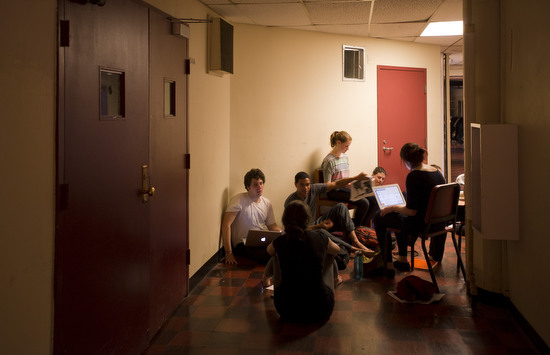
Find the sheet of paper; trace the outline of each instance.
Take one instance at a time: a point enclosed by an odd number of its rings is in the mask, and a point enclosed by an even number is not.
[[[367,179],[365,180],[357,180],[351,183],[350,194],[351,192],[350,201],[356,201],[363,198],[374,195],[372,184],[372,179]]]

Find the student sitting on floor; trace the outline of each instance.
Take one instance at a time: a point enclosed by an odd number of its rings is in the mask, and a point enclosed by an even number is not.
[[[244,176],[244,184],[247,192],[241,193],[232,198],[226,210],[222,223],[222,237],[226,264],[237,264],[235,255],[243,256],[263,264],[268,262],[269,256],[264,248],[253,248],[245,246],[243,241],[250,229],[263,229],[276,230],[280,231],[281,229],[276,223],[272,207],[270,201],[266,198],[262,196],[265,180],[265,176],[260,169],[252,169]]]
[[[311,215],[308,206],[301,201],[293,201],[285,208],[282,218],[285,234],[277,238],[268,246],[267,251],[272,257],[274,268],[273,280],[274,284],[274,304],[277,311],[283,320],[301,322],[321,322],[329,319],[334,309],[334,274],[337,270],[334,258],[340,249],[328,236],[326,231],[322,229],[309,229]]]

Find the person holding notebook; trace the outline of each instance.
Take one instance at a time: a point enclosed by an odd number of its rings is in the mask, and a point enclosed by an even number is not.
[[[373,220],[377,236],[386,264],[386,276],[395,277],[395,269],[402,271],[409,271],[410,267],[407,257],[407,236],[418,234],[424,229],[424,219],[430,195],[434,186],[445,183],[444,177],[436,168],[424,163],[427,153],[425,149],[415,143],[405,143],[401,149],[400,156],[404,164],[410,171],[406,178],[406,205],[398,205],[385,207],[376,213]],[[385,241],[386,231],[390,227],[402,230],[402,234],[396,235],[399,255],[398,260],[392,263],[391,250],[387,250]],[[446,233],[438,237],[432,238],[430,245],[432,259],[440,262],[443,256]]]
[[[250,229],[280,231],[281,229],[276,223],[272,206],[269,200],[263,196],[263,191],[265,180],[265,176],[260,169],[252,169],[246,173],[244,180],[244,184],[247,191],[234,196],[231,200],[227,208],[222,221],[222,237],[226,264],[237,264],[235,255],[243,256],[263,264],[267,263],[270,257],[267,252],[265,247],[249,247],[245,246],[244,241]]]
[[[311,228],[319,228],[328,230],[329,232],[336,231],[342,232],[345,237],[351,244],[346,243],[342,243],[345,247],[351,251],[361,250],[368,254],[374,252],[361,243],[358,239],[355,233],[355,226],[350,216],[348,208],[342,203],[338,203],[330,208],[329,210],[312,222]],[[355,176],[325,183],[319,183],[311,184],[310,175],[302,171],[296,174],[294,184],[297,190],[290,194],[285,201],[284,206],[286,207],[293,201],[298,200],[303,201],[307,204],[311,211],[315,211],[317,202],[319,195],[347,185],[349,183],[355,180],[364,180],[369,178],[365,173],[361,173]]]
[[[330,142],[332,149],[328,155],[324,159],[321,166],[323,173],[323,178],[325,183],[331,182],[335,182],[341,179],[349,177],[349,161],[346,152],[348,151],[352,141],[351,135],[344,131],[334,131],[330,137]],[[366,198],[361,198],[355,201],[350,201],[351,192],[349,186],[343,186],[332,190],[327,193],[327,197],[331,200],[349,203],[357,207],[354,216],[354,222],[356,226],[366,226],[367,221],[366,219],[370,204]]]

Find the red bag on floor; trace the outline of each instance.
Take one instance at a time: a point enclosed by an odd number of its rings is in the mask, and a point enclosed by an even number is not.
[[[412,302],[419,300],[420,301],[429,301],[433,296],[436,292],[436,288],[432,283],[421,278],[413,275],[407,276],[397,283],[397,295],[400,299]]]
[[[367,247],[372,250],[376,251],[380,249],[375,230],[372,230],[374,229],[363,226],[357,226],[355,229],[355,233],[359,241],[360,242]]]

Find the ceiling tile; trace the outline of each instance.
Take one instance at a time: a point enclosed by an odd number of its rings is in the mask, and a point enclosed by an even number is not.
[[[306,3],[305,5],[310,16],[311,20],[314,24],[328,25],[333,24],[368,24],[371,4],[370,2],[342,2],[340,3]]]
[[[423,30],[427,23],[417,22],[413,23],[389,24],[372,24],[370,30],[370,37],[387,38],[405,37],[414,36],[419,36]]]
[[[222,17],[227,21],[231,23],[254,24],[254,22],[235,5],[210,5],[209,7]]]
[[[415,42],[420,43],[435,44],[439,44],[443,46],[449,46],[454,44],[462,40],[462,36],[430,36],[428,37],[418,37]]]
[[[316,26],[318,32],[322,32],[339,34],[366,37],[368,36],[369,27],[366,23],[362,25],[322,25]]]
[[[202,3],[208,6],[213,5],[219,5],[223,4],[226,5],[230,5],[232,4],[230,0],[201,0],[201,4]]]
[[[459,21],[463,19],[462,14],[463,3],[462,0],[445,0],[433,15],[430,21]]]
[[[401,22],[424,21],[428,20],[437,9],[443,0],[375,0],[372,23],[392,23]]]
[[[230,1],[234,4],[268,4],[287,3],[301,3],[301,1],[299,0],[232,0]]]
[[[310,25],[311,23],[302,4],[296,3],[285,3],[283,4],[240,4],[236,6],[257,25],[270,26],[276,26],[280,27]]]

